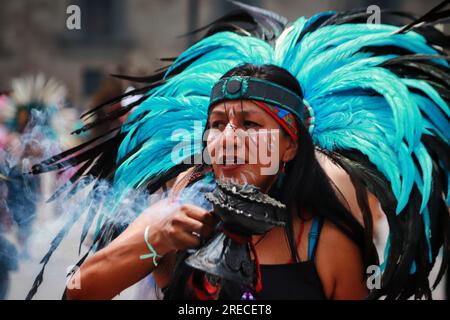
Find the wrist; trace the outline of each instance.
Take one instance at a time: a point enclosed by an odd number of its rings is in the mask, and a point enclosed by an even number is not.
[[[148,229],[148,241],[156,252],[160,257],[161,258],[165,256],[167,254],[172,251],[168,246],[166,240],[165,242],[163,238],[159,232],[153,228],[149,226]],[[144,238],[145,240],[145,236],[144,234]]]

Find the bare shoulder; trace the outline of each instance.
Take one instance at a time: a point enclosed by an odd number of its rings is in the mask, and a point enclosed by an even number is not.
[[[321,231],[316,254],[316,266],[325,291],[328,298],[339,299],[356,299],[364,297],[368,292],[363,282],[364,280],[363,271],[364,267],[361,252],[359,246],[334,224],[325,220]]]
[[[326,220],[323,224],[320,236],[320,247],[328,251],[332,251],[333,255],[340,255],[353,252],[355,253],[359,253],[359,249],[356,243],[351,240],[347,235],[334,224]]]

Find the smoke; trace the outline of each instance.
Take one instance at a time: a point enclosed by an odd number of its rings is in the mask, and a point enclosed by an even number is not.
[[[30,255],[29,260],[21,260],[18,272],[12,273],[11,289],[8,299],[23,299],[31,288],[35,277],[40,271],[39,261],[55,243],[58,233],[65,229],[67,233],[54,252],[48,263],[44,275],[44,280],[34,299],[56,299],[60,298],[66,284],[66,271],[78,261],[87,251],[100,228],[106,222],[124,229],[129,224],[140,214],[149,207],[166,198],[172,193],[170,189],[165,192],[158,192],[151,195],[144,190],[133,190],[129,191],[121,190],[116,186],[112,186],[108,181],[96,181],[92,178],[87,178],[74,185],[67,185],[67,192],[56,199],[56,203],[45,203],[49,195],[42,195],[36,203],[38,209],[36,213],[37,218],[29,235],[29,247]],[[157,214],[170,214],[176,207],[186,203],[193,204],[212,211],[212,206],[203,196],[204,192],[212,191],[214,187],[213,179],[203,179],[186,188],[172,201],[172,205],[163,207],[165,209]],[[116,205],[114,200],[117,194],[127,194],[121,197],[120,203]],[[80,243],[83,239],[84,243],[79,253]],[[125,294],[119,298],[131,297]],[[51,176],[47,173],[40,176]],[[34,190],[23,190],[27,193]],[[54,191],[54,187],[49,189]]]
[[[50,242],[81,206],[84,202],[80,201],[81,193],[74,198],[59,198],[50,203],[45,203],[54,191],[58,178],[55,172],[34,176],[29,173],[33,165],[62,151],[60,143],[62,137],[55,131],[52,122],[56,117],[61,126],[68,122],[60,114],[54,113],[59,109],[58,105],[35,108],[30,104],[23,130],[8,133],[8,139],[0,153],[0,171],[5,178],[2,183],[4,189],[0,201],[5,205],[1,205],[0,220],[2,233],[0,235],[8,242],[0,247],[0,265],[11,264],[18,264],[17,271],[10,267],[10,290],[6,298],[13,299],[24,299],[40,267],[39,262],[50,246]],[[55,270],[52,265],[52,270],[46,274],[46,280],[53,284],[52,292],[60,281]],[[56,265],[67,268],[66,259],[56,260]],[[51,296],[44,292],[43,298],[60,298],[60,291]],[[18,256],[11,254],[10,246],[14,246]],[[67,247],[64,247],[63,257],[68,255]],[[61,274],[64,278],[64,268]]]

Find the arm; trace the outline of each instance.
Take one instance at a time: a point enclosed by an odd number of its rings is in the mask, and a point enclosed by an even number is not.
[[[66,292],[68,299],[111,299],[123,290],[140,280],[155,269],[152,259],[143,260],[139,259],[140,255],[148,253],[149,250],[144,240],[144,231],[147,225],[151,223],[151,212],[158,209],[157,204],[142,214],[121,234],[107,246],[90,257],[82,264],[80,268],[71,279]],[[162,255],[166,253],[164,247],[160,244],[157,236],[153,232],[149,237],[150,241],[157,252]]]
[[[342,299],[352,300],[363,299],[368,295],[368,291],[364,277],[364,266],[360,251],[357,245],[339,230],[336,226],[329,222],[325,222],[322,228],[318,244],[316,258],[316,266],[324,288],[325,293],[328,299],[344,300]]]
[[[79,283],[79,288],[69,284],[66,293],[68,299],[111,299],[126,288],[132,285],[155,270],[152,259],[141,260],[139,256],[149,253],[144,237],[145,228],[149,225],[149,240],[156,252],[164,258],[177,250],[197,247],[200,243],[200,239],[191,233],[196,232],[207,238],[213,230],[214,220],[209,212],[201,208],[189,205],[179,205],[173,206],[169,200],[162,200],[142,213],[125,231],[106,247],[96,253],[84,262],[80,268],[71,279],[71,283]]]

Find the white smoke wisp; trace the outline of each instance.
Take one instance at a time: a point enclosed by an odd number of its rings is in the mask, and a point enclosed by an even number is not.
[[[35,77],[32,76],[13,80],[12,85],[13,91],[9,100],[14,113],[10,112],[8,121],[13,120],[18,130],[9,132],[8,140],[0,155],[0,166],[2,171],[7,178],[7,192],[4,196],[8,212],[13,225],[4,234],[10,243],[14,245],[19,254],[18,271],[11,273],[11,284],[8,298],[23,299],[32,282],[32,271],[39,267],[39,261],[43,255],[42,251],[48,249],[50,240],[66,221],[68,216],[60,213],[65,209],[74,207],[68,199],[63,205],[60,200],[49,204],[45,203],[56,179],[56,173],[46,173],[39,176],[34,176],[30,174],[32,166],[62,151],[57,136],[51,123],[53,117],[58,118],[58,112],[63,105],[66,93],[65,87],[53,79],[46,81],[44,76],[41,74]],[[20,124],[18,116],[20,109],[26,117],[20,119],[27,121]]]
[[[163,207],[153,214],[169,214],[179,206],[186,203],[198,206],[210,211],[213,206],[205,199],[204,194],[213,190],[215,186],[213,179],[206,179],[200,180],[185,188],[173,200],[168,197],[173,193],[171,189],[149,195],[146,191],[136,190],[127,193],[114,212],[109,211],[111,198],[121,191],[106,181],[101,181],[96,186],[95,192],[93,192],[94,179],[84,179],[75,186],[69,186],[68,191],[73,187],[76,192],[68,197],[61,195],[57,210],[58,214],[54,215],[47,211],[50,204],[40,201],[38,218],[33,227],[30,239],[30,246],[31,258],[27,261],[21,261],[19,271],[13,274],[9,299],[23,299],[32,285],[34,278],[40,271],[39,260],[44,256],[51,245],[52,240],[64,226],[77,218],[50,259],[44,274],[44,280],[33,299],[59,299],[66,284],[66,271],[72,266],[86,253],[92,242],[99,227],[106,222],[116,226],[125,228],[138,216],[150,207],[162,201],[166,201]],[[88,233],[80,254],[78,252],[80,238],[87,220],[91,223]],[[121,295],[120,299],[132,297],[127,295]],[[90,216],[90,209],[94,209],[94,215]]]

